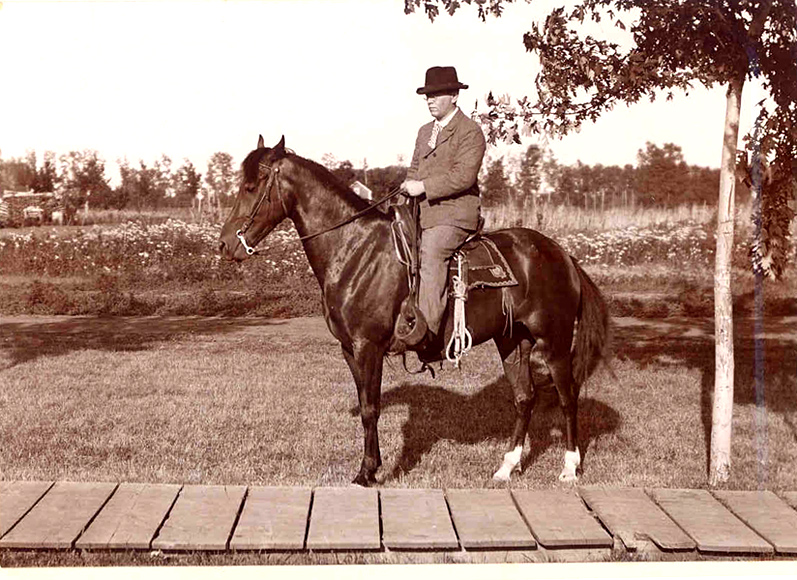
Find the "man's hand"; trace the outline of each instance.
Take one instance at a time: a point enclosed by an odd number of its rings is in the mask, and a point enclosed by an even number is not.
[[[423,181],[415,180],[405,180],[400,187],[402,192],[411,197],[417,197],[425,193],[425,189]]]

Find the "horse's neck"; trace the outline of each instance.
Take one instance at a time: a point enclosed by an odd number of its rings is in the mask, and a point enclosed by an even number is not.
[[[353,248],[368,239],[373,228],[383,229],[389,226],[388,220],[377,219],[378,210],[374,210],[352,222],[336,228],[335,226],[354,215],[365,207],[353,193],[350,195],[316,179],[312,180],[301,180],[308,184],[300,191],[294,192],[297,202],[292,217],[295,226],[300,236],[316,236],[303,242],[308,260],[323,289],[330,280],[336,280],[349,261],[355,258]],[[389,238],[389,236],[379,236],[379,238]]]
[[[363,208],[354,200],[335,193],[330,192],[325,188],[317,186],[309,195],[305,194],[299,201],[292,217],[297,230],[302,237],[313,236],[329,239],[327,232],[348,218],[354,215]]]

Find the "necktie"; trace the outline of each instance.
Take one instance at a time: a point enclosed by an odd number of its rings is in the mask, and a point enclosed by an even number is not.
[[[428,144],[430,148],[434,149],[438,135],[441,129],[441,126],[439,122],[435,121],[430,138]]]

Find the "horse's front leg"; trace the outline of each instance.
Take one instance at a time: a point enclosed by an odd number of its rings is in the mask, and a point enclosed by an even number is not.
[[[376,483],[375,473],[382,464],[378,436],[378,421],[380,414],[381,386],[384,351],[371,343],[355,345],[351,353],[344,347],[343,352],[356,384],[360,411],[364,432],[364,454],[360,470],[353,483],[364,486],[369,486]]]

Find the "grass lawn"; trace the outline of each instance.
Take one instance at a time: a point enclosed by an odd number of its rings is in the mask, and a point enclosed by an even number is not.
[[[66,318],[2,322],[4,340],[0,352],[0,440],[0,472],[6,480],[22,479],[316,486],[347,485],[356,472],[362,455],[362,433],[353,382],[335,341],[312,318],[283,323],[251,318]],[[705,487],[713,379],[713,345],[710,320],[668,319],[660,322],[617,319],[613,370],[600,369],[582,392],[579,417],[580,445],[585,462],[580,484],[680,487]],[[492,476],[509,441],[513,400],[492,344],[478,346],[465,360],[463,373],[448,368],[436,377],[407,375],[396,358],[386,365],[379,435],[384,463],[379,475],[386,487],[493,487]],[[751,321],[739,320],[736,332],[736,376],[732,489],[797,489],[797,476],[792,468],[797,458],[797,320],[779,319],[765,324],[758,396]],[[543,389],[532,423],[521,472],[510,485],[517,488],[555,488],[563,457],[562,417],[553,392]]]

